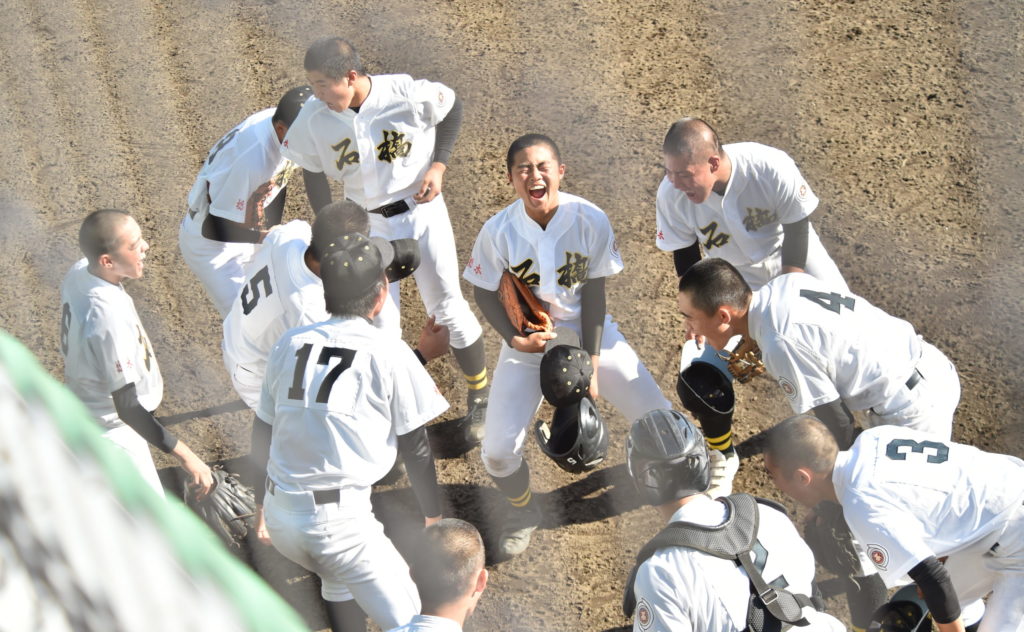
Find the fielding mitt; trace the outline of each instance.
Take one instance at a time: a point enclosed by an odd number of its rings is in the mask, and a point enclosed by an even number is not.
[[[823,501],[814,508],[815,516],[805,526],[804,539],[813,553],[816,561],[823,567],[840,577],[858,577],[864,574],[856,543],[845,520],[842,507],[838,504],[830,501]]]
[[[249,528],[247,521],[255,516],[255,498],[251,488],[242,484],[237,476],[222,469],[214,469],[212,473],[214,480],[214,487],[204,499],[197,500],[190,485],[186,482],[183,493],[185,503],[206,522],[209,527],[220,537],[229,548],[238,550],[241,546]]]
[[[741,383],[747,383],[755,377],[764,373],[766,369],[761,359],[761,352],[755,340],[743,337],[733,351],[729,353],[719,353],[719,357],[726,361],[730,372],[735,380]]]
[[[527,336],[532,333],[541,331],[548,332],[553,331],[553,321],[541,303],[526,284],[518,277],[505,270],[502,275],[498,290],[499,298],[511,323],[521,335]]]

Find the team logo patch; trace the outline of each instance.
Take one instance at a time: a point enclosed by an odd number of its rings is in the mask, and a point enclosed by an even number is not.
[[[777,380],[779,385],[785,394],[789,399],[795,399],[797,395],[797,390],[793,383],[784,377],[781,377]]]
[[[888,554],[885,548],[879,545],[871,544],[867,548],[868,555],[874,565],[883,570],[887,568],[889,560]]]
[[[637,607],[636,614],[636,620],[642,630],[648,629],[651,625],[653,621],[653,615],[649,605],[645,599],[641,599]]]
[[[801,199],[805,199],[807,196],[808,190],[806,185],[801,185],[799,188],[798,193],[798,197]]]
[[[616,241],[614,238],[611,247],[611,252],[615,257],[619,257],[620,255],[617,243],[617,239]]]
[[[244,200],[240,199],[238,199],[235,206],[237,210],[245,210],[246,204]]]

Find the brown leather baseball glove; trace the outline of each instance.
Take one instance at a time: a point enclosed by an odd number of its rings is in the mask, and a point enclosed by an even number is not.
[[[761,353],[756,341],[745,336],[731,353],[719,353],[720,357],[727,362],[729,370],[735,380],[741,383],[747,383],[755,377],[764,373],[766,369],[761,359]]]
[[[530,289],[520,278],[505,270],[502,275],[498,290],[499,298],[511,323],[522,335],[527,336],[531,333],[542,331],[549,332],[553,330],[553,321],[543,306]]]

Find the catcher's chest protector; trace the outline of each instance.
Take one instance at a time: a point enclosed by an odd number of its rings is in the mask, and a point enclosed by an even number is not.
[[[756,541],[759,522],[757,499],[747,494],[735,494],[718,500],[729,507],[728,517],[723,524],[712,527],[679,521],[669,524],[641,549],[626,584],[623,605],[625,616],[631,617],[637,604],[633,586],[639,567],[658,550],[669,547],[688,547],[720,558],[732,560],[745,569],[750,581],[751,598],[747,614],[747,632],[770,632],[786,630],[795,625],[808,625],[801,614],[804,606],[817,607],[808,596],[793,593],[768,585],[755,565],[751,553]]]

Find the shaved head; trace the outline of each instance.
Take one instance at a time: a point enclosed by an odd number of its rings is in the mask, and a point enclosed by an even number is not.
[[[817,473],[830,473],[835,464],[838,446],[830,430],[817,418],[808,414],[802,414],[784,420],[769,432],[765,454],[780,471],[788,476],[798,468],[806,468]]]
[[[130,215],[127,211],[116,209],[101,209],[91,213],[84,219],[79,231],[79,242],[80,248],[90,264],[95,264],[101,255],[108,254],[117,248],[122,234],[121,227],[130,219]]]
[[[671,125],[663,143],[663,153],[686,158],[692,163],[705,161],[712,156],[722,154],[722,147],[716,132],[709,124],[699,118],[687,117],[677,121]]]

